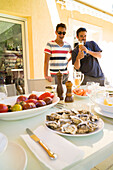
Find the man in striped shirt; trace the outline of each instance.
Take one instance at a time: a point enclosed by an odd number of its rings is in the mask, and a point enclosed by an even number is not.
[[[71,56],[68,60],[67,55],[67,54],[72,52],[71,45],[66,42],[62,40],[64,39],[66,32],[66,25],[62,23],[58,24],[56,27],[55,35],[56,33],[56,39],[49,42],[48,42],[44,51],[45,53],[44,69],[44,73],[45,79],[46,79],[51,82],[53,79],[54,77],[55,79],[55,84],[57,84],[57,79],[56,75],[59,70],[60,70],[63,75],[63,83],[65,83],[68,79],[68,75],[69,73],[67,67],[68,63],[71,59]],[[48,68],[50,71],[50,77],[48,74]]]

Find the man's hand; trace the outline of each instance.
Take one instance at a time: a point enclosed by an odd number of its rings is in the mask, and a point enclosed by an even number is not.
[[[54,81],[52,80],[54,79],[50,76],[45,76],[45,79],[49,81],[50,82]]]
[[[80,51],[86,51],[84,52],[88,53],[88,49],[83,45],[82,44],[79,48]]]
[[[84,51],[89,54],[96,58],[101,58],[101,52],[94,52],[89,50],[84,46],[82,45],[78,48],[80,49],[78,50],[83,52]]]
[[[79,50],[78,54],[77,59],[81,59],[84,58],[84,52],[80,50]]]

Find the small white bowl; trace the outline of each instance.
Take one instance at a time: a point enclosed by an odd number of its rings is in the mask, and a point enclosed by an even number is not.
[[[6,150],[8,143],[8,139],[4,134],[0,133],[0,155]]]
[[[95,102],[101,109],[102,110],[108,112],[113,113],[113,105],[111,106],[105,105],[104,102],[104,98],[97,98],[95,101]]]

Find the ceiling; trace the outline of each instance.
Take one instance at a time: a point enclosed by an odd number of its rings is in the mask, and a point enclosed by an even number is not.
[[[95,7],[107,12],[113,14],[113,0],[79,0],[76,2],[83,2],[87,4]]]

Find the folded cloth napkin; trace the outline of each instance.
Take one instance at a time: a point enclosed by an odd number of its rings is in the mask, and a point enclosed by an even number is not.
[[[46,127],[41,125],[41,126],[38,127],[34,132],[43,142],[51,151],[57,154],[57,159],[55,160],[51,160],[48,155],[42,147],[37,143],[32,140],[29,136],[30,135],[21,135],[21,136],[26,143],[27,145],[37,158],[47,166],[48,168],[56,170],[60,170],[82,159],[85,153],[76,146],[64,138],[57,134],[51,131]]]

